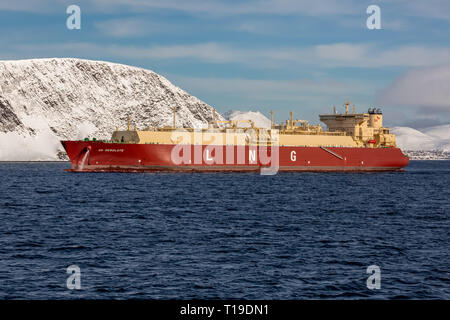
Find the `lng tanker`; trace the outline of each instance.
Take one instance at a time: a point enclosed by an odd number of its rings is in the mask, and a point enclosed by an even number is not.
[[[325,130],[319,125],[310,125],[307,121],[294,119],[292,111],[289,120],[281,124],[274,124],[272,111],[270,128],[257,128],[251,120],[217,121],[213,110],[213,119],[206,128],[201,129],[176,127],[176,107],[173,113],[173,126],[148,128],[145,130],[131,129],[129,119],[127,130],[114,130],[110,140],[85,139],[81,141],[61,141],[71,162],[71,171],[96,172],[197,171],[260,171],[267,174],[273,174],[279,171],[392,171],[399,170],[408,165],[409,159],[396,145],[395,136],[388,128],[383,126],[383,116],[380,109],[370,108],[367,113],[355,113],[354,107],[349,113],[349,102],[345,102],[345,113],[337,113],[335,108],[333,113],[319,115],[320,119],[326,126]]]

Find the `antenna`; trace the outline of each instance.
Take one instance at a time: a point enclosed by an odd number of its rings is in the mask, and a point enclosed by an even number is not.
[[[274,118],[274,114],[273,110],[270,111],[271,117],[271,130],[273,128]]]
[[[173,128],[176,128],[176,116],[177,106],[174,106],[173,109]]]
[[[130,117],[131,116],[127,115],[127,130],[130,131]]]
[[[292,130],[294,126],[293,123],[293,113],[291,110],[290,115],[290,124]]]

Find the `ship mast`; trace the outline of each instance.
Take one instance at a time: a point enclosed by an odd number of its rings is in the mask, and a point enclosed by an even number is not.
[[[349,99],[346,103],[345,101],[345,105],[346,109],[345,107],[345,113],[348,114],[349,110],[350,101]]]
[[[177,106],[174,106],[173,109],[173,127],[175,130],[176,126],[176,116]]]
[[[290,115],[290,129],[293,129],[294,128],[293,119],[293,113],[291,110]]]
[[[271,130],[273,128],[274,120],[274,114],[273,110],[270,111],[271,117]]]

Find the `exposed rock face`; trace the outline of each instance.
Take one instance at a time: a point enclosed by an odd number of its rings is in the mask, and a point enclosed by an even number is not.
[[[3,132],[7,132],[14,131],[18,129],[24,130],[25,129],[22,122],[20,120],[14,112],[11,107],[8,101],[3,99],[4,98],[0,97],[0,130]]]
[[[106,62],[63,58],[10,61],[0,61],[0,160],[49,160],[56,159],[60,147],[51,154],[31,154],[24,158],[22,152],[19,159],[15,156],[14,147],[10,142],[23,138],[23,147],[27,147],[28,143],[43,134],[54,141],[49,142],[52,146],[58,139],[77,139],[89,136],[101,139],[109,139],[113,130],[118,126],[125,127],[128,114],[133,124],[142,129],[151,126],[163,126],[172,124],[173,114],[172,108],[177,105],[177,127],[202,127],[213,119],[213,108],[170,83],[167,79],[149,70]],[[217,120],[223,120],[222,115],[217,115]],[[31,151],[35,146],[29,146]]]

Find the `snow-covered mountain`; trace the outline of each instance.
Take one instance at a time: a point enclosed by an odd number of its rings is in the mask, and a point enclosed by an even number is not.
[[[213,112],[210,106],[170,83],[167,79],[149,70],[114,63],[66,58],[54,58],[11,61],[0,61],[0,160],[56,160],[58,153],[63,154],[59,139],[78,139],[86,137],[94,137],[102,139],[109,139],[116,126],[125,127],[127,116],[131,117],[132,126],[142,127],[171,125],[173,117],[172,107],[177,106],[177,127],[202,127],[213,119]],[[219,113],[216,119],[224,120]]]
[[[449,140],[447,143],[450,141],[450,124],[446,124],[448,125],[443,125],[435,126],[423,129],[422,131],[429,136],[437,138],[441,140]]]
[[[417,151],[429,151],[436,150],[450,152],[450,125],[441,125],[419,130],[407,127],[393,127],[392,132],[396,134],[397,145],[404,150]]]
[[[252,120],[254,123],[256,127],[265,128],[270,128],[271,126],[271,120],[269,119],[260,112],[258,111],[242,111],[232,110],[225,113],[223,116],[229,120]]]

